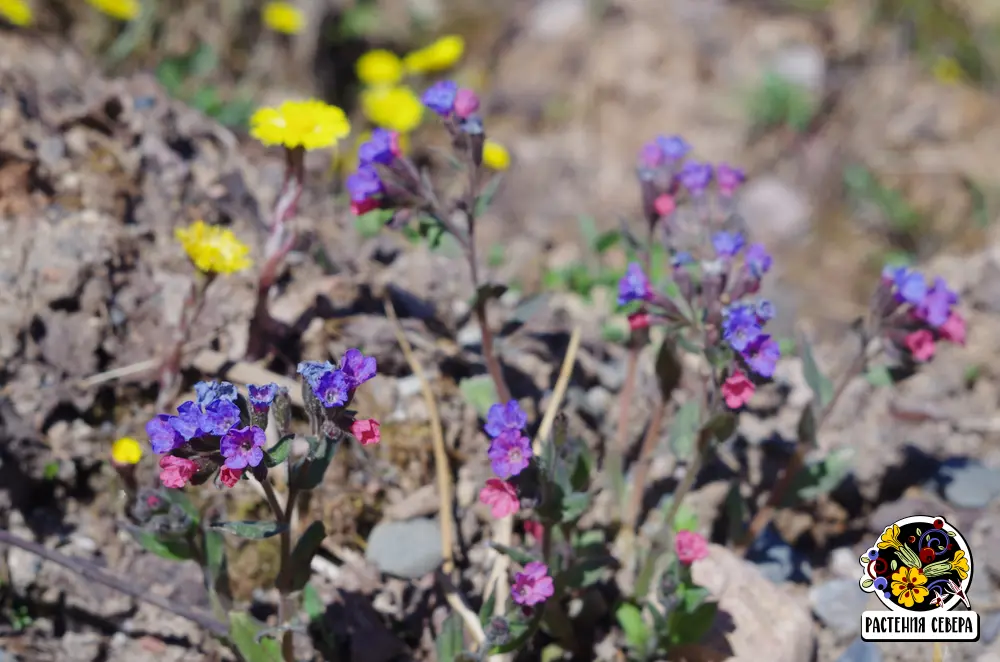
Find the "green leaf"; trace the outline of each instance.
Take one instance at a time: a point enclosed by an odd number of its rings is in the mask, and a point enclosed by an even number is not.
[[[699,524],[697,514],[693,509],[681,503],[674,518],[673,529],[675,532],[686,531],[697,531]],[[666,501],[668,509],[673,499],[667,499]]]
[[[681,460],[686,460],[691,457],[695,447],[695,442],[698,432],[700,417],[700,405],[696,399],[691,399],[683,404],[677,411],[670,425],[669,438],[672,450],[676,457]]]
[[[593,248],[599,254],[603,254],[622,241],[622,234],[617,230],[610,230],[602,233],[595,240]]]
[[[491,267],[496,268],[502,266],[505,261],[505,247],[501,244],[493,244],[490,248],[487,255],[487,264]]]
[[[157,492],[165,501],[181,509],[192,521],[196,526],[200,520],[200,513],[188,496],[183,490],[173,489],[164,489]]]
[[[160,538],[155,534],[126,523],[126,528],[139,545],[148,551],[164,559],[175,561],[183,561],[191,559],[194,555],[190,544],[185,539],[170,539]]]
[[[323,436],[318,438],[310,437],[306,439],[310,442],[310,451],[308,455],[297,462],[292,471],[293,478],[292,483],[295,488],[301,490],[312,490],[319,486],[323,481],[326,472],[334,456],[339,443],[330,437]]]
[[[645,654],[648,649],[649,642],[651,634],[650,629],[643,618],[642,611],[638,606],[630,603],[622,603],[617,608],[615,614],[616,619],[623,631],[628,647],[634,651]]]
[[[799,443],[805,444],[811,447],[817,445],[817,434],[818,428],[815,413],[815,408],[811,405],[807,405],[802,412],[797,427],[797,435]]]
[[[801,501],[811,501],[821,495],[828,494],[839,486],[852,469],[855,455],[854,449],[850,447],[845,447],[834,450],[825,457],[804,467],[794,478],[785,498],[784,507],[790,507]]]
[[[516,651],[524,647],[538,629],[545,611],[544,609],[535,609],[532,615],[526,619],[522,617],[508,620],[508,629],[509,633],[507,641],[503,644],[495,647],[489,652],[493,655],[498,655]]]
[[[590,506],[591,496],[585,492],[574,492],[563,497],[561,505],[561,523],[567,524],[575,521],[581,517]]]
[[[191,76],[200,77],[208,76],[218,65],[218,55],[212,47],[202,42],[198,47],[188,58],[188,71]]]
[[[893,572],[897,569],[898,565],[898,563],[896,559],[892,559],[890,563],[890,568]]]
[[[277,641],[271,639],[257,640],[258,633],[263,629],[263,625],[259,623],[248,614],[243,612],[232,611],[229,615],[229,639],[246,662],[283,662],[280,647]]]
[[[485,418],[491,406],[499,400],[494,383],[489,375],[479,375],[461,380],[458,385],[461,394],[467,403],[471,405],[481,418]]]
[[[736,416],[729,412],[722,412],[715,415],[705,424],[704,428],[717,442],[721,443],[727,441],[736,431],[738,421]]]
[[[682,372],[682,365],[677,354],[676,347],[668,337],[662,343],[657,356],[655,368],[662,398],[668,402],[672,393],[680,383]]]
[[[699,643],[714,623],[718,605],[714,602],[704,602],[692,611],[680,609],[674,610],[669,617],[670,644],[676,645]]]
[[[477,197],[474,209],[474,217],[479,218],[489,209],[502,181],[503,177],[502,173],[498,173],[485,185]]]
[[[876,366],[869,369],[866,373],[865,377],[870,384],[875,387],[882,387],[891,386],[895,383],[888,368],[884,366]]]
[[[698,609],[710,598],[711,594],[708,589],[695,585],[682,585],[681,594],[682,599],[680,603],[680,608],[688,612],[692,612]]]
[[[496,591],[491,591],[489,596],[483,603],[478,615],[481,625],[485,628],[492,619],[496,603]]]
[[[464,636],[462,619],[454,612],[450,612],[443,622],[435,644],[437,655],[437,659],[441,662],[452,662],[464,652]]]
[[[476,292],[472,304],[473,308],[485,304],[494,299],[498,299],[508,291],[508,287],[506,285],[494,283],[487,283],[480,286]]]
[[[325,612],[325,607],[317,591],[313,585],[308,584],[303,588],[302,599],[302,607],[310,621],[313,622],[321,619]]]
[[[825,407],[832,401],[834,390],[833,384],[820,370],[815,360],[810,343],[804,337],[799,340],[805,380],[813,391],[818,407],[821,409]]]
[[[621,344],[627,341],[629,337],[629,331],[621,326],[612,322],[604,322],[601,327],[601,337],[606,342],[616,344]]]
[[[281,464],[288,458],[295,438],[295,434],[290,434],[283,437],[271,448],[266,451],[264,458],[265,466],[272,468]]]
[[[203,528],[202,534],[203,538],[205,569],[211,584],[210,588],[220,595],[231,599],[231,595],[226,564],[225,543],[224,536],[218,531]]]
[[[211,528],[243,538],[257,540],[272,537],[281,533],[287,529],[287,525],[275,522],[263,521],[231,521],[227,522],[217,522],[210,525]]]
[[[498,552],[507,556],[518,564],[525,565],[539,560],[534,555],[522,550],[497,543],[491,543],[491,546]]]
[[[727,532],[727,539],[734,541],[741,540],[747,530],[749,515],[747,504],[741,493],[741,483],[739,479],[732,479],[723,507],[726,514]]]
[[[288,566],[290,577],[278,576],[278,585],[288,585],[288,590],[294,592],[302,589],[308,581],[311,575],[311,563],[312,559],[319,549],[326,536],[325,527],[321,521],[314,521],[299,538],[292,552],[291,562]]]
[[[395,209],[376,209],[355,217],[354,225],[357,232],[364,238],[371,238],[379,235],[382,229],[392,218],[395,212]]]
[[[610,569],[618,567],[618,560],[607,554],[598,556],[590,556],[577,560],[559,575],[556,584],[571,589],[581,589],[594,585],[603,579]]]

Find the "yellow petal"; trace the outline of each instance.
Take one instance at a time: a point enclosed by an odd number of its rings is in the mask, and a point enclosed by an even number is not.
[[[483,163],[487,168],[498,171],[503,171],[509,168],[510,162],[510,156],[508,150],[501,144],[487,138],[483,148]]]
[[[403,60],[404,66],[408,72],[415,74],[427,74],[451,68],[459,61],[464,53],[465,42],[463,37],[456,35],[448,35],[440,38],[431,44],[408,54]]]
[[[29,25],[33,22],[33,14],[31,8],[25,0],[0,0],[0,16],[15,26],[25,27]]]
[[[403,64],[399,57],[390,51],[382,49],[376,49],[363,54],[358,60],[355,67],[359,80],[364,84],[369,86],[386,85],[395,85],[403,78]]]
[[[302,31],[305,24],[305,17],[302,11],[290,2],[278,1],[272,1],[265,5],[262,12],[263,23],[272,30],[286,34],[296,34]]]
[[[142,448],[138,441],[129,437],[122,437],[114,442],[111,451],[111,455],[114,462],[121,465],[133,465],[139,462],[142,456]]]

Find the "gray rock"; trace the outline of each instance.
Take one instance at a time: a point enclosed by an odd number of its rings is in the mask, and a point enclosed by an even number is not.
[[[786,80],[814,93],[820,92],[824,88],[827,66],[823,53],[817,45],[805,43],[790,44],[778,52],[773,59],[771,65],[771,70]]]
[[[944,462],[931,480],[931,486],[936,488],[944,499],[955,506],[967,508],[983,508],[1000,495],[1000,471],[985,466],[975,461],[957,459]]]
[[[815,614],[825,625],[838,634],[856,634],[860,626],[860,613],[864,611],[869,595],[861,590],[856,579],[838,578],[813,586],[809,593],[810,604]]]
[[[883,657],[881,651],[875,643],[865,641],[859,638],[851,644],[837,660],[837,662],[882,662]]]
[[[772,176],[764,176],[749,181],[741,191],[739,208],[754,238],[769,244],[800,238],[807,234],[811,226],[812,209],[810,203],[802,193],[780,179]]]
[[[1000,633],[1000,612],[992,612],[981,615],[980,630],[980,641],[985,644],[992,643]]]
[[[405,579],[416,579],[422,577],[435,570],[444,561],[441,553],[440,526],[436,520],[422,518],[404,521],[382,522],[375,526],[368,540],[365,556],[371,562],[383,573]]]
[[[528,19],[528,33],[535,37],[547,39],[563,37],[574,30],[585,27],[588,21],[588,3],[584,0],[545,0],[534,7]]]

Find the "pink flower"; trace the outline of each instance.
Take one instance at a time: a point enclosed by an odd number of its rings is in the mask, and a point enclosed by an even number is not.
[[[723,384],[721,390],[727,406],[732,409],[738,409],[746,404],[755,392],[755,386],[741,370],[736,370]]]
[[[354,422],[351,426],[351,434],[365,446],[378,443],[380,442],[380,423],[374,419],[362,419]]]
[[[906,348],[909,350],[915,360],[919,362],[925,362],[929,360],[934,356],[935,350],[933,335],[928,329],[922,329],[913,332],[906,336],[905,341]]]
[[[165,455],[160,459],[159,464],[161,469],[160,478],[163,485],[169,488],[183,488],[196,472],[197,468],[196,463],[190,460],[170,455]]]
[[[402,148],[400,144],[400,133],[395,131],[389,131],[389,139],[390,151],[394,157],[399,157],[402,155]]]
[[[544,535],[544,527],[540,522],[532,520],[528,520],[523,523],[524,527],[525,533],[532,536],[537,541],[541,541]]]
[[[628,316],[628,320],[629,326],[632,331],[647,328],[650,326],[651,319],[649,313],[635,313]]]
[[[937,329],[943,339],[964,346],[966,341],[966,322],[962,316],[956,311],[951,311],[947,320]]]
[[[500,519],[516,513],[520,507],[519,497],[513,485],[500,479],[492,478],[487,481],[479,496],[480,501],[491,508],[491,513],[494,518]]]
[[[456,94],[453,108],[455,113],[459,118],[463,119],[467,118],[478,110],[480,106],[480,102],[474,91],[464,88],[460,88]]]
[[[678,559],[683,565],[689,565],[694,562],[708,557],[708,545],[706,540],[700,534],[690,531],[684,530],[678,532],[675,537],[675,548]]]
[[[654,200],[654,208],[659,216],[664,217],[672,213],[676,208],[676,204],[674,198],[668,194],[662,194]]]
[[[515,573],[515,580],[511,590],[512,597],[515,603],[524,606],[531,606],[543,602],[554,594],[554,586],[552,578],[547,575],[548,569],[545,564],[538,562],[531,562],[525,565],[523,572]]]
[[[366,198],[365,200],[359,201],[351,201],[350,205],[351,211],[355,216],[360,216],[379,207],[379,201],[375,198]]]
[[[219,479],[221,483],[230,488],[234,487],[242,477],[243,470],[235,470],[225,466],[220,470]]]

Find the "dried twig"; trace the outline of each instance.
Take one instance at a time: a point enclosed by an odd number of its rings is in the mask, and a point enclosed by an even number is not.
[[[437,480],[441,529],[441,545],[444,562],[439,576],[445,596],[451,607],[463,620],[466,627],[479,646],[485,641],[485,634],[478,617],[468,607],[451,581],[450,576],[454,568],[454,521],[452,516],[453,500],[453,487],[441,420],[435,397],[429,381],[416,357],[396,314],[390,298],[386,297],[384,301],[384,307],[387,317],[391,321],[397,341],[412,372],[418,378],[429,413]]]

